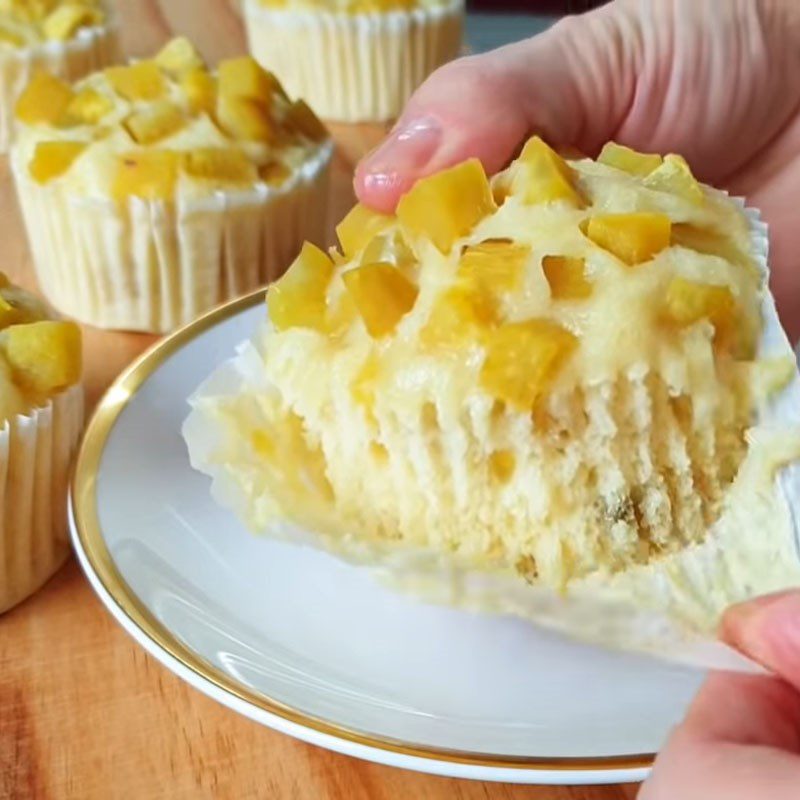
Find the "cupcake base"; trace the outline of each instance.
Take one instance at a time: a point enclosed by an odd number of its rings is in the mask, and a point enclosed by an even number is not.
[[[413,92],[436,68],[458,56],[462,42],[463,2],[456,0],[440,7],[402,12],[350,14],[331,12],[268,10],[256,0],[246,0],[244,7],[250,50],[253,56],[280,79],[290,95],[305,98],[319,116],[327,119],[350,122],[383,121],[397,117]]]
[[[0,428],[0,614],[28,597],[49,579],[64,562],[69,552],[69,540],[67,526],[67,502],[70,467],[77,448],[83,425],[83,391],[78,385],[57,396],[43,407],[35,409],[26,415],[17,415]]]
[[[71,82],[113,63],[117,58],[119,46],[116,29],[112,26],[97,26],[81,30],[76,37],[65,42],[51,41],[27,48],[22,48],[6,53],[0,53],[0,152],[7,152],[13,138],[14,122],[14,108],[17,100],[35,72],[45,70]]]
[[[205,198],[166,203],[132,198],[126,207],[109,200],[77,197],[57,182],[43,186],[33,182],[20,159],[12,164],[39,283],[49,302],[60,311],[84,323],[104,328],[164,333],[191,321],[204,311],[276,279],[288,266],[306,238],[323,244],[326,232],[327,188],[332,146],[327,144],[283,186],[219,192]]]

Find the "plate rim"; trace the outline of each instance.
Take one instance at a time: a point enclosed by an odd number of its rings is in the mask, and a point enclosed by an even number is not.
[[[266,291],[262,288],[214,308],[153,344],[120,373],[101,397],[90,418],[74,466],[69,495],[70,528],[80,562],[92,586],[109,611],[134,639],[169,669],[217,701],[233,708],[225,699],[236,700],[236,711],[258,721],[281,720],[281,731],[320,745],[320,738],[327,740],[323,746],[396,766],[399,758],[413,760],[415,770],[452,774],[435,768],[437,764],[446,765],[463,777],[490,778],[484,771],[501,772],[503,781],[523,777],[545,780],[548,774],[580,776],[582,783],[600,780],[632,781],[641,780],[653,764],[655,753],[588,757],[550,757],[502,755],[438,748],[362,732],[310,714],[244,686],[188,648],[144,606],[120,573],[105,543],[98,513],[97,478],[106,443],[121,413],[149,377],[173,355],[203,333],[262,302]],[[249,707],[267,718],[245,711]],[[346,746],[337,749],[336,741]]]

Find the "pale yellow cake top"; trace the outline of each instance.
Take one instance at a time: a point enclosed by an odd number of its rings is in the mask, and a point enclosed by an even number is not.
[[[12,158],[38,183],[63,186],[70,193],[90,197],[126,199],[131,196],[168,201],[177,197],[202,197],[218,191],[280,186],[329,148],[327,130],[303,101],[288,98],[277,79],[248,56],[221,61],[217,72],[210,72],[187,39],[174,39],[153,59],[107,68],[71,86],[46,73],[37,73],[17,103],[16,115],[21,127]]]
[[[53,319],[51,310],[40,299],[12,284],[4,274],[0,272],[0,430],[5,421],[17,414],[23,414],[78,382],[81,376],[81,331],[75,323]]]
[[[325,12],[352,13],[383,13],[433,8],[452,5],[453,0],[257,0],[264,8],[280,10],[307,10]]]
[[[308,244],[284,276],[267,290],[268,324],[198,391],[185,430],[193,463],[214,477],[214,495],[233,508],[254,531],[271,531],[276,520],[313,533],[334,550],[365,563],[406,563],[413,573],[419,553],[430,555],[432,564],[497,575],[560,592],[580,587],[682,617],[709,630],[726,603],[791,584],[798,570],[785,503],[772,486],[776,471],[800,452],[795,420],[763,416],[798,373],[767,291],[766,228],[740,202],[699,183],[682,157],[643,154],[609,143],[596,160],[561,156],[535,136],[508,169],[490,180],[475,159],[416,182],[390,217],[357,205],[337,228],[341,248],[326,253]]]
[[[304,358],[303,351],[318,349],[308,331],[325,340],[333,358],[355,366],[368,354],[371,392],[401,380],[450,386],[454,408],[477,390],[520,410],[530,410],[552,390],[608,380],[638,362],[652,366],[679,394],[690,382],[687,353],[707,353],[721,369],[751,361],[759,332],[763,280],[751,259],[748,223],[740,205],[699,185],[680,156],[646,156],[610,144],[598,159],[565,160],[534,137],[514,164],[489,183],[479,162],[471,161],[419,182],[401,201],[396,215],[388,218],[358,205],[338,228],[344,254],[324,254],[308,245],[288,274],[269,290],[268,303],[273,325],[280,333],[269,346]]]
[[[83,29],[103,25],[107,18],[104,0],[0,0],[0,52],[4,48],[24,48],[48,41],[64,41],[74,38]]]

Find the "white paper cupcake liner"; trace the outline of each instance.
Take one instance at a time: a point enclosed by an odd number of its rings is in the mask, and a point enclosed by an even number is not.
[[[70,470],[83,427],[83,387],[76,386],[59,395],[42,407],[7,421],[0,431],[0,613],[16,605],[34,592],[50,578],[63,563],[69,552],[69,540],[67,528],[67,499]]]
[[[331,551],[350,562],[369,566],[392,587],[425,600],[481,612],[521,616],[584,641],[608,647],[646,652],[668,660],[697,666],[747,670],[755,667],[714,639],[715,623],[728,604],[764,593],[800,585],[800,462],[800,376],[795,368],[794,380],[763,409],[750,434],[751,448],[741,470],[758,469],[765,442],[783,448],[790,465],[779,471],[776,488],[755,492],[735,482],[728,493],[747,492],[727,507],[704,541],[661,559],[654,574],[648,566],[634,567],[611,576],[594,575],[571,583],[567,593],[524,582],[515,572],[484,572],[433,551],[394,546],[390,543],[356,541],[351,537],[332,537],[286,524],[271,525],[265,534]],[[238,355],[220,367],[196,393],[184,430],[193,465],[211,476],[216,499],[246,519],[247,500],[228,475],[228,466],[216,457],[223,434],[214,411],[242,393],[256,397],[269,390],[257,338],[240,346]],[[772,296],[765,290],[762,312],[765,326],[760,345],[760,357],[794,357],[779,321]],[[752,253],[767,284],[768,229],[755,210],[744,209],[750,222]],[[772,520],[776,505],[788,507],[791,519],[777,529]],[[751,533],[744,541],[740,535],[744,524]]]
[[[66,80],[72,82],[115,62],[118,55],[118,38],[116,28],[113,23],[81,29],[74,38],[64,42],[50,41],[35,46],[0,52],[0,152],[7,152],[13,139],[14,127],[14,109],[18,98],[36,71],[43,70],[53,73]]]
[[[268,9],[256,0],[245,0],[244,9],[250,49],[254,57],[277,75],[291,96],[303,97],[321,117],[342,122],[383,121],[397,117],[414,91],[434,69],[458,56],[462,42],[463,0],[453,0],[446,5],[400,12],[351,14],[340,12],[281,10]]]
[[[218,191],[208,197],[167,203],[134,198],[125,206],[109,200],[76,196],[57,181],[43,186],[29,178],[26,166],[15,152],[11,162],[40,288],[53,306],[71,317],[96,327],[164,333],[188,322],[213,306],[252,290],[278,277],[293,260],[305,239],[325,244],[329,165],[333,146],[327,142],[287,181],[277,189],[261,184],[249,190]]]

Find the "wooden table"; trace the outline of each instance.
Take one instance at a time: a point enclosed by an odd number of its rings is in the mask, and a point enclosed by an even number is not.
[[[149,657],[106,613],[74,562],[70,562],[38,595],[0,619],[0,800],[123,800],[228,798],[239,800],[254,798],[313,800],[453,799],[633,800],[636,787],[540,788],[470,782],[431,777],[367,763],[312,747],[252,723],[194,691]],[[148,54],[176,30],[195,40],[210,62],[244,50],[244,38],[235,0],[119,0],[125,49],[132,55]],[[155,340],[152,336],[86,330],[87,393],[92,404],[124,365]],[[0,167],[0,267],[18,282],[33,286],[27,249],[6,167]],[[381,138],[381,129],[341,127],[334,131],[339,145],[334,190],[339,212],[351,203],[350,175],[356,159]]]

